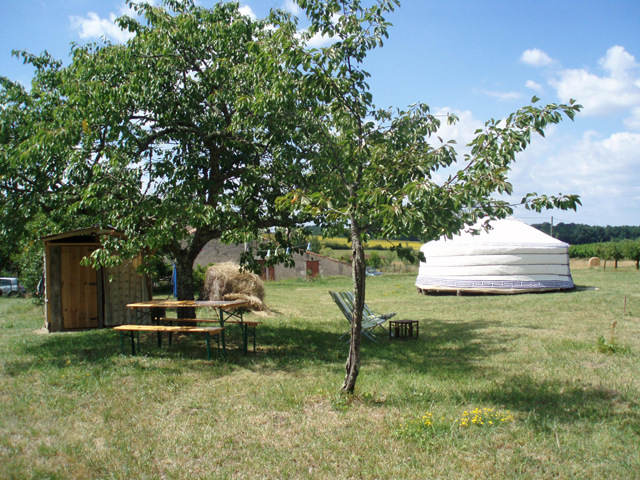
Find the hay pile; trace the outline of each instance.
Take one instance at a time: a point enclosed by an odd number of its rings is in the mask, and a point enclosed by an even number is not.
[[[267,309],[264,303],[265,292],[263,283],[259,276],[253,273],[247,272],[240,272],[240,266],[231,262],[227,262],[210,266],[206,272],[202,298],[206,300],[242,300],[250,302],[248,308],[253,311],[262,311]]]

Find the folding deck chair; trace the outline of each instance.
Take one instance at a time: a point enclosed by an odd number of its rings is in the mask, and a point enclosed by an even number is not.
[[[373,313],[365,303],[363,309],[362,328],[362,334],[371,340],[377,342],[375,335],[373,331],[376,327],[380,327],[388,333],[388,331],[383,325],[387,320],[393,317],[397,313],[381,314]],[[352,313],[354,309],[354,298],[352,292],[336,292],[328,291],[332,298],[347,319],[350,325],[352,324]],[[342,335],[340,339],[349,334],[351,330],[350,329]]]

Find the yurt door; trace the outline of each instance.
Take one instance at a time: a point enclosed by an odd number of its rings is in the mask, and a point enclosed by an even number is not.
[[[94,248],[85,245],[61,246],[61,302],[63,322],[63,329],[73,329],[98,328],[97,278],[96,270],[88,266],[84,266],[80,264],[83,257],[90,255]]]

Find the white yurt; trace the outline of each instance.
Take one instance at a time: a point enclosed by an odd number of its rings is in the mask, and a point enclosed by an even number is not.
[[[569,245],[556,239],[513,217],[490,222],[492,229],[486,232],[481,226],[485,221],[478,222],[472,229],[480,230],[479,234],[473,235],[468,229],[450,239],[443,237],[425,244],[420,248],[427,261],[421,262],[416,283],[419,293],[438,292],[451,292],[511,294],[548,291],[574,288],[569,266],[568,249]]]

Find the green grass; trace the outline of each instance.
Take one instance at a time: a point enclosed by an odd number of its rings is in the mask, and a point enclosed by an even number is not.
[[[412,275],[387,275],[368,279],[367,302],[375,311],[398,311],[397,317],[420,320],[420,339],[393,343],[383,336],[377,345],[364,340],[362,370],[354,397],[339,395],[348,345],[338,339],[348,326],[326,291],[351,289],[350,278],[285,281],[267,284],[267,302],[275,314],[264,319],[258,331],[258,353],[242,357],[238,332],[231,329],[229,360],[207,362],[203,339],[185,335],[170,347],[157,348],[154,336],[142,336],[142,355],[121,357],[117,333],[109,330],[42,335],[42,311],[27,300],[0,298],[0,478],[169,478],[274,478],[374,478],[378,479],[476,478],[637,478],[640,471],[640,275],[633,269],[615,271],[579,270],[573,273],[577,285],[599,287],[564,293],[511,296],[417,296]],[[492,424],[461,426],[459,420],[476,408],[511,414],[512,420]],[[598,351],[598,338],[610,340],[612,323],[617,319],[614,342],[619,347],[606,354]],[[431,425],[423,421],[428,411]],[[626,316],[622,315],[626,295]]]

